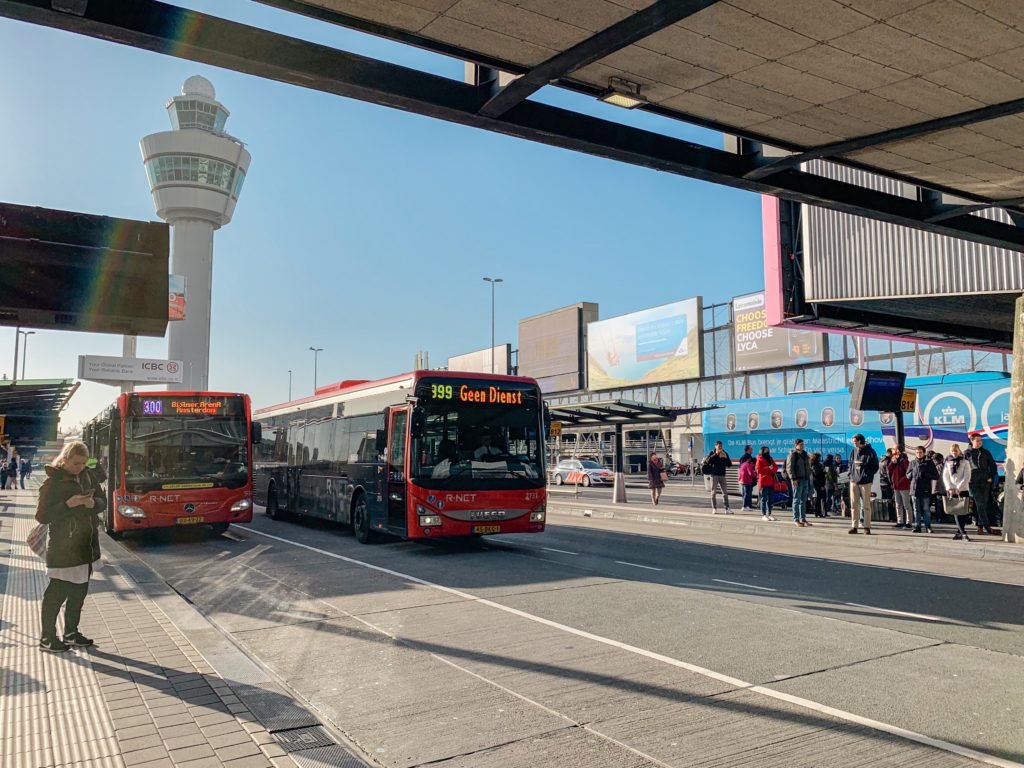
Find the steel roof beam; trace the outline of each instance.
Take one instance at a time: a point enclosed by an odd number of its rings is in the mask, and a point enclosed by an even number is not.
[[[926,203],[791,169],[782,170],[763,180],[746,178],[756,160],[732,153],[529,100],[522,102],[497,119],[477,114],[486,99],[475,86],[151,0],[90,0],[81,17],[53,10],[49,0],[0,0],[0,15],[31,22],[296,85],[653,169],[942,234],[1024,252],[1024,229],[974,216],[962,216],[950,221],[928,222],[936,210]],[[180,29],[193,30],[182,40]]]
[[[1024,112],[1024,98],[1005,102],[876,133],[824,145],[782,158],[768,161],[745,174],[748,179],[762,179],[782,170],[798,167],[802,163],[817,159],[836,158],[861,150],[915,138],[933,133],[983,122]]]
[[[937,212],[925,219],[929,222],[940,222],[994,208],[1004,209],[1024,205],[1024,197],[994,201],[989,204],[949,205],[936,207]]]
[[[658,31],[716,4],[720,0],[658,0],[654,4],[626,18],[543,62],[497,91],[479,110],[480,114],[490,117],[499,117],[543,87],[575,71],[645,38]]]

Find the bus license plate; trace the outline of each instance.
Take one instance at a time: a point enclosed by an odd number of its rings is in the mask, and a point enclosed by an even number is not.
[[[183,517],[177,518],[176,523],[180,525],[197,524],[204,522],[204,516],[191,516],[189,517]]]
[[[501,526],[497,525],[489,525],[487,526],[474,526],[472,529],[472,533],[477,534],[486,534],[501,533]]]

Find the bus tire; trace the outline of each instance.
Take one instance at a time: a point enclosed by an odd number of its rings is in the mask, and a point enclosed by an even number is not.
[[[356,539],[359,543],[366,544],[372,543],[374,539],[374,533],[370,530],[369,516],[365,493],[358,491],[353,499],[352,506],[352,514],[351,518],[353,531]]]
[[[274,520],[278,520],[283,516],[277,500],[276,487],[275,489],[272,485],[268,491],[267,505],[266,503],[265,512],[267,516]]]
[[[223,534],[227,532],[231,524],[227,522],[219,522],[217,523],[213,523],[211,526],[213,534],[218,536]]]

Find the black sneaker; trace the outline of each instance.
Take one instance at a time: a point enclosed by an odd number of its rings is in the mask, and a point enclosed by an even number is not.
[[[63,642],[69,646],[78,647],[88,647],[94,645],[94,641],[77,632],[73,633],[67,634],[63,637]]]
[[[53,653],[61,653],[69,651],[69,646],[57,639],[53,638],[43,638],[39,644],[39,648],[43,651]]]
[[[920,527],[915,527],[913,530],[914,533],[920,533],[922,532],[922,528]]]

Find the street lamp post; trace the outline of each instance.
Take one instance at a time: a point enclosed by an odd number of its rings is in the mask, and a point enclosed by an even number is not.
[[[292,372],[291,368],[288,371],[288,401],[290,402],[292,399]]]
[[[24,345],[21,351],[22,369],[21,379],[23,380],[27,377],[25,373],[27,356],[27,345],[28,341],[27,336],[35,334],[35,331],[24,331],[19,329],[17,332],[19,335],[24,336]]]
[[[318,356],[319,352],[323,351],[323,348],[316,348],[310,345],[309,350],[314,352],[314,395],[317,388],[317,372]]]
[[[491,313],[492,317],[491,328],[491,348],[490,352],[491,360],[491,373],[495,374],[495,361],[494,357],[495,339],[495,287],[497,283],[504,282],[502,278],[483,277],[483,281],[491,283]]]

